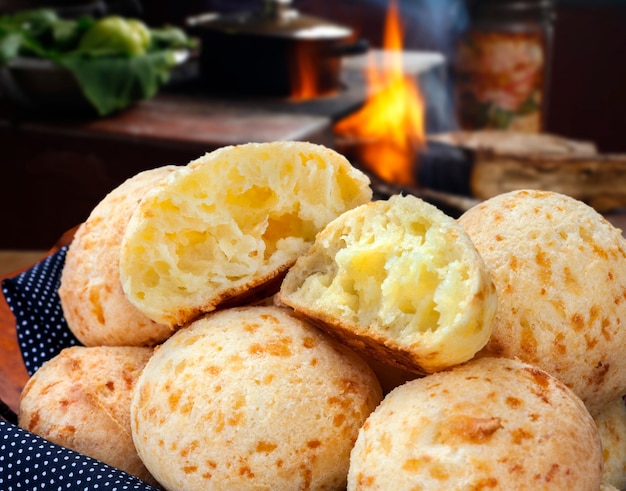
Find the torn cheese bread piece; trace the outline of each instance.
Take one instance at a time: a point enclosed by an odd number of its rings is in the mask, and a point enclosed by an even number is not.
[[[124,291],[131,302],[154,321],[180,327],[202,314],[223,306],[240,304],[275,293],[286,271],[312,244],[317,233],[330,221],[345,211],[371,200],[372,194],[369,178],[338,153],[321,145],[304,142],[271,142],[246,144],[221,148],[191,162],[143,198],[127,226],[122,246],[120,270]]]
[[[276,301],[289,306],[353,348],[381,362],[415,372],[430,373],[467,361],[487,343],[497,302],[495,288],[481,257],[467,235],[457,222],[434,206],[414,196],[395,195],[388,200],[375,201],[348,211],[330,223],[318,236],[312,248],[298,260],[285,277]]]

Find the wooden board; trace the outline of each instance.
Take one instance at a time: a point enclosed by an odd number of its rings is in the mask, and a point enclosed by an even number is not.
[[[586,202],[602,213],[626,206],[626,155],[599,154],[593,143],[573,140],[549,134],[528,134],[488,130],[473,132],[454,132],[430,136],[433,141],[459,146],[471,150],[472,159],[468,185],[471,197],[482,200],[517,189],[540,189],[563,193]]]

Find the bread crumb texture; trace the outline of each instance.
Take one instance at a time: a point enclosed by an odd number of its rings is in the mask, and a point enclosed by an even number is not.
[[[190,163],[142,199],[126,230],[120,261],[120,269],[124,290],[131,302],[151,319],[171,325],[183,325],[201,313],[212,310],[221,303],[284,274],[285,270],[312,244],[316,234],[330,221],[346,210],[370,200],[372,195],[369,179],[334,150],[304,142],[273,142],[248,144],[221,148]]]
[[[290,310],[272,306],[256,306],[218,310],[178,331],[159,348],[144,370],[137,385],[131,407],[132,430],[135,444],[144,462],[167,490],[235,489],[240,490],[345,489],[350,453],[360,427],[382,398],[381,386],[368,365],[354,353],[295,316]]]
[[[621,351],[626,342],[626,243],[623,234],[587,204],[558,193],[530,190],[521,190],[504,194],[488,200],[466,212],[458,219],[480,252],[495,282],[498,295],[498,307],[494,322],[494,331],[485,350],[492,355],[520,358],[549,372],[574,390],[594,415],[604,406],[626,392],[626,359]]]
[[[377,490],[400,489],[423,490],[539,490],[572,489],[594,491],[599,489],[602,476],[602,448],[596,425],[580,399],[557,379],[531,365],[515,360],[500,358],[479,358],[445,371],[407,382],[391,391],[367,420],[361,429],[351,456],[347,490]]]
[[[288,273],[281,287],[279,300],[308,316],[329,326],[331,331],[341,336],[356,348],[369,349],[369,354],[388,362],[401,361],[405,368],[430,372],[445,368],[467,360],[485,345],[490,334],[497,300],[494,286],[478,252],[465,232],[456,221],[433,206],[413,196],[398,196],[365,204],[345,213],[331,223],[321,232],[312,248],[298,260]]]

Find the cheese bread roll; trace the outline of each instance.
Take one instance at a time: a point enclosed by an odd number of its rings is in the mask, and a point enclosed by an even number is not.
[[[619,397],[614,401],[603,408],[594,418],[598,428],[602,444],[604,464],[603,471],[603,481],[614,486],[618,489],[626,489],[626,405],[623,398]]]
[[[542,370],[520,361],[503,358],[479,358],[445,371],[407,382],[390,392],[363,425],[351,455],[347,490],[478,490],[563,490],[598,491],[602,477],[602,448],[596,425],[580,399],[562,383]]]
[[[131,406],[132,428],[135,445],[146,466],[167,490],[203,491],[209,489],[236,490],[345,490],[350,452],[360,427],[382,398],[380,385],[368,365],[354,353],[295,316],[290,310],[272,306],[247,306],[216,311],[195,321],[179,331],[160,346],[145,368],[136,386]]]
[[[144,346],[154,345],[161,342],[173,333],[169,326],[157,323],[147,317],[128,301],[123,291],[119,271],[119,262],[121,243],[126,226],[142,195],[175,170],[177,166],[164,166],[138,173],[125,181],[103,198],[94,208],[87,219],[78,228],[67,252],[58,292],[65,319],[71,331],[81,343],[87,346],[109,345]]]
[[[276,302],[289,306],[353,348],[383,362],[415,372],[431,373],[468,360],[485,345],[489,337],[497,300],[494,286],[480,256],[467,235],[457,222],[432,205],[416,197],[395,195],[388,200],[375,201],[346,212],[328,225],[318,236],[312,248],[298,260],[285,277]]]
[[[593,416],[604,406],[626,393],[626,357],[622,355],[626,342],[626,242],[621,231],[613,226],[591,207],[582,202],[558,193],[532,190],[520,190],[498,196],[479,204],[462,215],[459,220],[480,252],[495,282],[499,301],[494,324],[494,331],[485,350],[492,355],[518,358],[540,367],[565,383],[584,401]]]
[[[87,347],[75,346],[63,350],[40,367],[28,381],[23,390],[20,401],[18,418],[19,426],[50,441],[111,465],[152,484],[157,484],[138,457],[132,438],[130,423],[130,404],[132,392],[140,373],[152,355],[152,348],[142,347]]]
[[[123,241],[120,269],[124,291],[133,304],[153,320],[173,326],[183,326],[199,315],[225,305],[242,304],[254,295],[269,296],[277,291],[282,277],[298,256],[308,250],[319,230],[344,211],[371,200],[372,193],[367,176],[352,166],[347,159],[331,149],[305,142],[273,142],[248,144],[221,148],[190,163],[144,197],[129,223]]]

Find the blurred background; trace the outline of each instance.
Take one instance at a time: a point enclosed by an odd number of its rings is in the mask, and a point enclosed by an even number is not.
[[[624,53],[626,42],[626,0],[554,0],[553,34],[548,106],[546,112],[546,131],[593,141],[604,151],[626,152],[626,60]],[[441,51],[450,60],[454,50],[456,38],[472,25],[469,11],[472,2],[460,0],[399,0],[399,7],[405,34],[405,47],[410,50]],[[336,21],[353,27],[374,46],[381,46],[385,15],[389,3],[385,0],[295,0],[293,4],[302,11]],[[187,16],[204,11],[234,11],[253,7],[259,3],[252,1],[224,0],[188,1],[181,0],[174,2],[144,2],[145,17],[152,23],[174,22],[183,25]]]
[[[82,221],[103,195],[126,178],[143,169],[170,163],[183,164],[216,146],[258,139],[302,138],[332,145],[332,131],[329,127],[362,104],[366,96],[362,81],[344,83],[342,94],[314,96],[306,100],[241,94],[235,99],[207,89],[206,81],[223,77],[218,69],[199,80],[197,57],[178,68],[155,100],[106,117],[75,115],[70,110],[47,113],[43,107],[26,111],[0,91],[0,144],[4,154],[0,160],[5,176],[0,185],[1,224],[0,250],[44,251],[65,231]],[[499,1],[512,11],[491,13],[480,8],[495,4],[487,0],[396,0],[402,35],[402,50],[417,56],[408,58],[421,81],[426,102],[427,133],[452,130],[471,123],[459,120],[459,99],[454,96],[460,82],[455,66],[461,41],[470,33],[494,24],[515,35],[532,23],[543,34],[541,125],[527,129],[593,142],[602,153],[626,153],[626,0]],[[226,14],[259,10],[262,0],[178,0],[172,3],[149,0],[88,1],[84,0],[0,0],[0,15],[37,7],[52,7],[71,14],[113,12],[140,19],[151,26],[177,26],[189,31],[191,19],[215,13]],[[366,41],[369,50],[382,50],[390,3],[386,0],[292,0],[287,7],[352,30],[352,38]],[[229,56],[225,45],[218,43],[205,47],[216,60]],[[269,73],[244,76],[258,85]],[[438,80],[437,88],[429,82]]]

